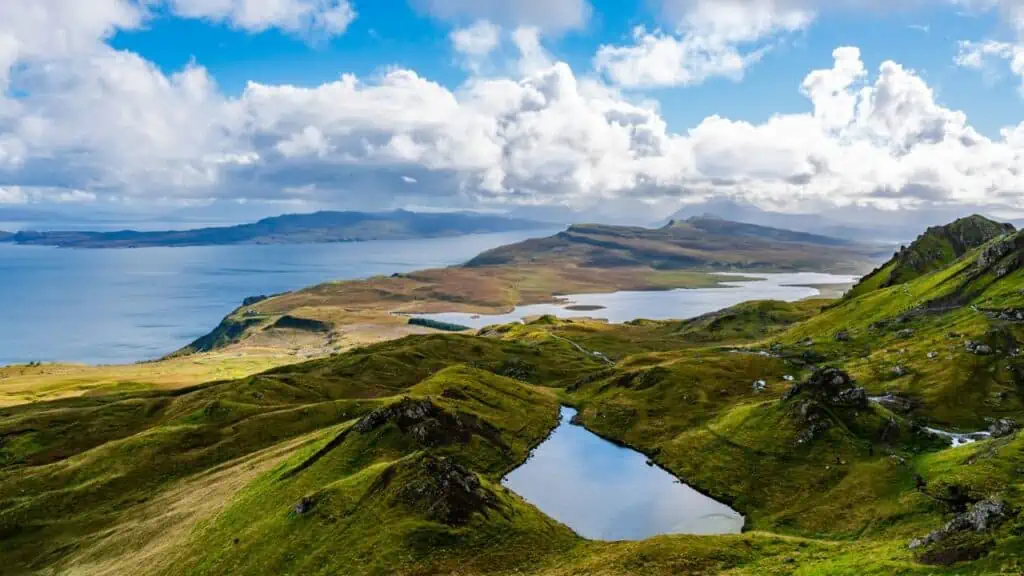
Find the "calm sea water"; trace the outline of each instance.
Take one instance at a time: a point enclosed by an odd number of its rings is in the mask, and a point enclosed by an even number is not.
[[[663,469],[649,465],[642,454],[613,444],[578,426],[570,424],[576,410],[562,407],[560,424],[549,439],[537,447],[525,464],[513,471],[503,480],[503,484],[549,515],[570,527],[583,537],[599,540],[638,540],[664,534],[724,534],[741,532],[745,522],[744,517],[729,507],[701,494],[678,480]]]
[[[306,245],[228,246],[102,250],[74,250],[0,244],[0,365],[38,361],[66,361],[99,364],[126,363],[159,357],[177,349],[209,331],[247,296],[283,292],[331,280],[358,278],[463,263],[486,249],[558,232],[537,230],[428,240]]]

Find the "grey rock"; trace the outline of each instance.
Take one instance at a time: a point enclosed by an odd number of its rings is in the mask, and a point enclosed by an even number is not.
[[[295,514],[300,515],[306,514],[312,510],[314,506],[314,501],[308,497],[304,497],[295,505],[294,510]]]
[[[1015,433],[1020,429],[1020,425],[1015,420],[1006,418],[995,421],[989,428],[989,432],[993,438],[1000,438],[1008,436]]]
[[[903,329],[897,332],[897,336],[901,338],[909,338],[913,336],[915,332],[911,329],[907,328],[908,329]]]
[[[911,540],[908,546],[911,550],[922,548],[942,541],[955,533],[970,532],[984,532],[998,527],[1008,518],[1010,511],[1007,505],[999,498],[991,498],[974,504],[966,511],[957,515],[943,527],[930,533],[923,537]]]

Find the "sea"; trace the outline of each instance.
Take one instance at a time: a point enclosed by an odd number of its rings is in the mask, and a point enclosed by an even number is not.
[[[0,365],[34,362],[71,362],[93,364],[122,364],[159,358],[182,347],[211,330],[246,297],[279,293],[330,281],[382,275],[460,264],[490,248],[557,233],[558,229],[471,235],[450,238],[297,245],[254,245],[119,249],[69,249],[0,244]]]

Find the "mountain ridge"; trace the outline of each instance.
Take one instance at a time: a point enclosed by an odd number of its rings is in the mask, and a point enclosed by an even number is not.
[[[692,218],[684,221],[673,221],[659,228],[597,224],[576,224],[554,236],[526,241],[489,250],[470,260],[466,267],[524,264],[556,260],[572,262],[580,266],[613,268],[642,265],[658,269],[745,269],[749,271],[764,269],[795,271],[844,271],[863,270],[860,264],[877,256],[877,249],[850,241],[817,235],[712,218]]]
[[[1013,233],[1017,230],[1012,224],[996,222],[980,215],[975,214],[941,226],[930,227],[915,239],[910,245],[904,246],[887,262],[863,278],[846,296],[852,298],[873,290],[901,284],[950,265],[970,251],[980,247],[1001,236]]]
[[[349,211],[325,211],[303,214],[289,214],[261,219],[257,222],[232,226],[198,228],[189,230],[92,232],[83,231],[18,232],[0,240],[17,244],[85,248],[178,247],[189,246],[251,244],[286,244],[365,241],[374,240],[430,238],[482,233],[551,228],[554,224],[492,215],[460,212],[444,213],[422,213],[397,210],[390,212],[373,213]]]

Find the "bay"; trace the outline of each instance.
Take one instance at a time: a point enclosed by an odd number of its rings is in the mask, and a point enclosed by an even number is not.
[[[157,358],[176,350],[212,329],[247,296],[285,292],[328,281],[359,278],[459,264],[490,248],[557,233],[557,229],[462,236],[451,238],[308,245],[250,245],[94,250],[78,250],[0,244],[0,365],[38,361],[79,362],[93,364],[121,364]]]

